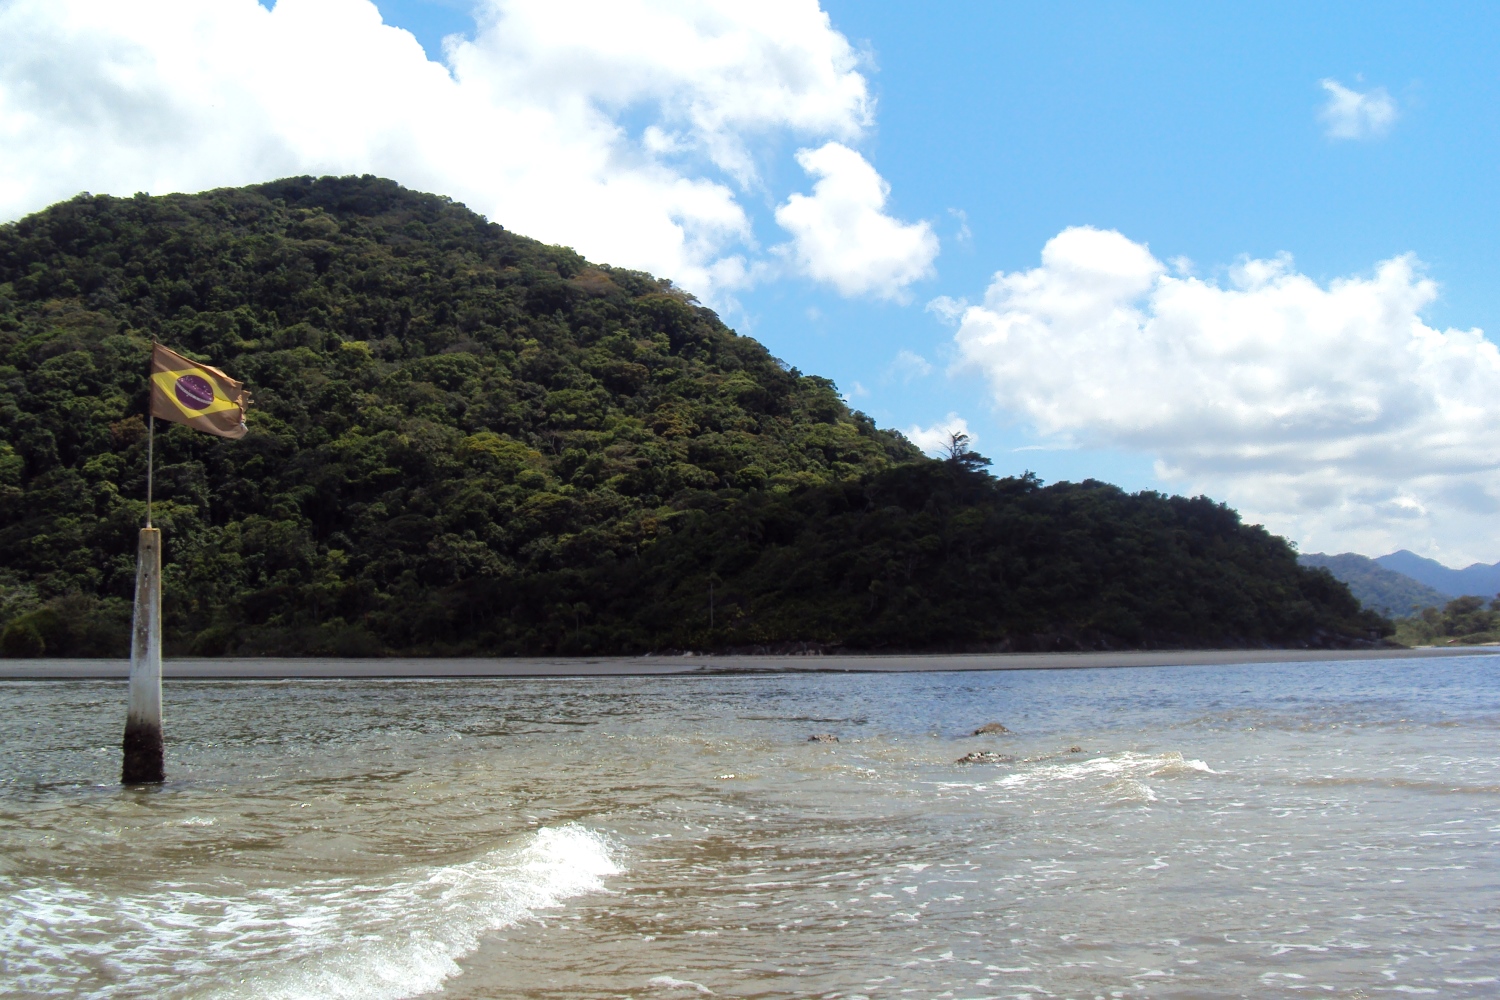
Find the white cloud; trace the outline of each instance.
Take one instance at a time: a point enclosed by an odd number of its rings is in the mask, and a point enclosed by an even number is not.
[[[908,383],[915,378],[925,377],[933,372],[933,366],[924,357],[908,349],[903,348],[898,352],[889,369],[889,375]]]
[[[478,13],[481,29],[475,41],[449,51],[462,78],[482,79],[502,94],[562,112],[581,100],[602,111],[616,111],[646,102],[658,106],[663,119],[678,133],[670,138],[705,150],[715,163],[748,184],[758,173],[745,140],[759,132],[788,129],[798,134],[854,139],[873,118],[866,82],[857,70],[858,56],[815,2],[791,0],[741,4],[726,0],[603,0],[564,4],[526,0],[489,0]],[[668,135],[659,127],[654,142]]]
[[[955,299],[944,294],[929,301],[924,310],[938,316],[946,325],[957,326],[969,304],[966,298]]]
[[[982,304],[967,309],[955,338],[962,360],[987,375],[995,402],[1060,440],[1153,453],[1161,476],[1228,501],[1309,549],[1354,550],[1376,555],[1404,546],[1452,561],[1500,558],[1500,353],[1478,330],[1434,329],[1420,319],[1437,290],[1409,255],[1380,262],[1372,274],[1320,284],[1294,270],[1290,259],[1242,260],[1230,273],[1228,286],[1170,272],[1147,248],[1115,232],[1071,227],[1049,241],[1035,270],[996,274]]]
[[[774,213],[778,223],[794,235],[792,242],[782,250],[809,276],[833,285],[845,296],[872,295],[879,298],[902,299],[908,284],[931,275],[940,243],[927,222],[904,223],[885,213],[890,186],[859,153],[840,143],[832,141],[817,149],[802,149],[796,159],[807,173],[816,178],[812,195],[794,194]]]
[[[0,5],[0,218],[13,218],[85,189],[113,193],[189,191],[304,173],[378,173],[413,187],[448,194],[517,232],[574,247],[594,259],[656,271],[708,297],[744,285],[765,267],[752,259],[757,244],[739,193],[762,186],[757,161],[783,135],[799,141],[856,141],[872,121],[872,104],[857,54],[814,0],[708,0],[601,0],[564,4],[535,0],[484,0],[477,9],[474,37],[447,39],[445,64],[430,61],[410,33],[384,24],[370,0],[280,0],[271,11],[252,0],[14,0]],[[860,291],[841,271],[812,275]],[[874,170],[848,150],[883,192]],[[848,187],[846,169],[833,186]]]
[[[1377,87],[1365,92],[1356,91],[1345,87],[1333,79],[1324,79],[1319,83],[1329,96],[1319,115],[1320,120],[1325,123],[1327,137],[1338,139],[1362,139],[1379,138],[1388,133],[1397,116],[1395,103],[1383,87]]]
[[[958,243],[966,245],[972,243],[973,235],[968,222],[967,213],[963,210],[949,207],[948,212],[958,221],[959,227],[955,234],[954,238]]]
[[[931,457],[944,457],[954,434],[965,434],[969,436],[971,446],[976,439],[970,431],[966,420],[951,411],[945,419],[927,428],[915,424],[905,431],[905,436]]]

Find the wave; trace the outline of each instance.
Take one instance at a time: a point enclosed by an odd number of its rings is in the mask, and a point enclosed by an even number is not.
[[[1384,776],[1337,776],[1327,775],[1299,780],[1293,783],[1305,787],[1319,788],[1362,787],[1423,792],[1436,794],[1479,795],[1493,796],[1500,793],[1500,784],[1465,784],[1457,782]]]
[[[270,888],[164,886],[160,891],[117,896],[49,881],[0,880],[0,986],[30,996],[163,997],[193,996],[215,1000],[308,998],[394,1000],[433,990],[461,971],[457,961],[476,949],[483,934],[516,923],[569,898],[603,889],[605,877],[621,872],[607,839],[576,824],[540,830],[521,847],[497,850],[464,864],[415,868],[378,880],[334,879]]]
[[[1151,803],[1158,799],[1155,792],[1145,779],[1217,773],[1203,761],[1185,758],[1180,752],[1171,751],[1157,754],[1128,752],[1055,764],[1055,758],[1022,762],[1037,765],[999,779],[991,786],[1006,789],[1063,785],[1075,782],[1088,782],[1099,785],[1114,801]]]

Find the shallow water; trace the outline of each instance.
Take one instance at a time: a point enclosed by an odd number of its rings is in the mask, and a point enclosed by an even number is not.
[[[1500,996],[1500,761],[1500,662],[1479,658],[1191,668],[909,674],[403,681],[167,682],[168,785],[129,792],[116,786],[125,686],[117,682],[0,682],[0,991],[15,996],[184,997],[702,997],[1068,997],[1369,996],[1388,991],[1471,998]],[[1004,722],[1012,736],[965,736],[988,721]],[[1009,760],[959,765],[956,758],[981,749]],[[839,743],[807,743],[812,733],[835,733]]]

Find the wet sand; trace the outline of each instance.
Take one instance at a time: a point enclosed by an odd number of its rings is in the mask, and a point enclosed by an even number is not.
[[[1189,650],[1064,653],[830,655],[699,655],[622,657],[478,658],[183,658],[164,661],[164,677],[169,679],[392,678],[701,675],[737,673],[987,671],[1294,663],[1426,658],[1500,654],[1500,646],[1366,650]],[[107,679],[128,677],[127,660],[0,660],[0,679]]]

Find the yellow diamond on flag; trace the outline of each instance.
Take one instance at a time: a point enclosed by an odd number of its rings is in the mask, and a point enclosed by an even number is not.
[[[160,345],[153,345],[150,411],[153,417],[183,424],[217,436],[239,439],[246,433],[244,414],[250,399],[242,384],[216,368],[196,363]]]

